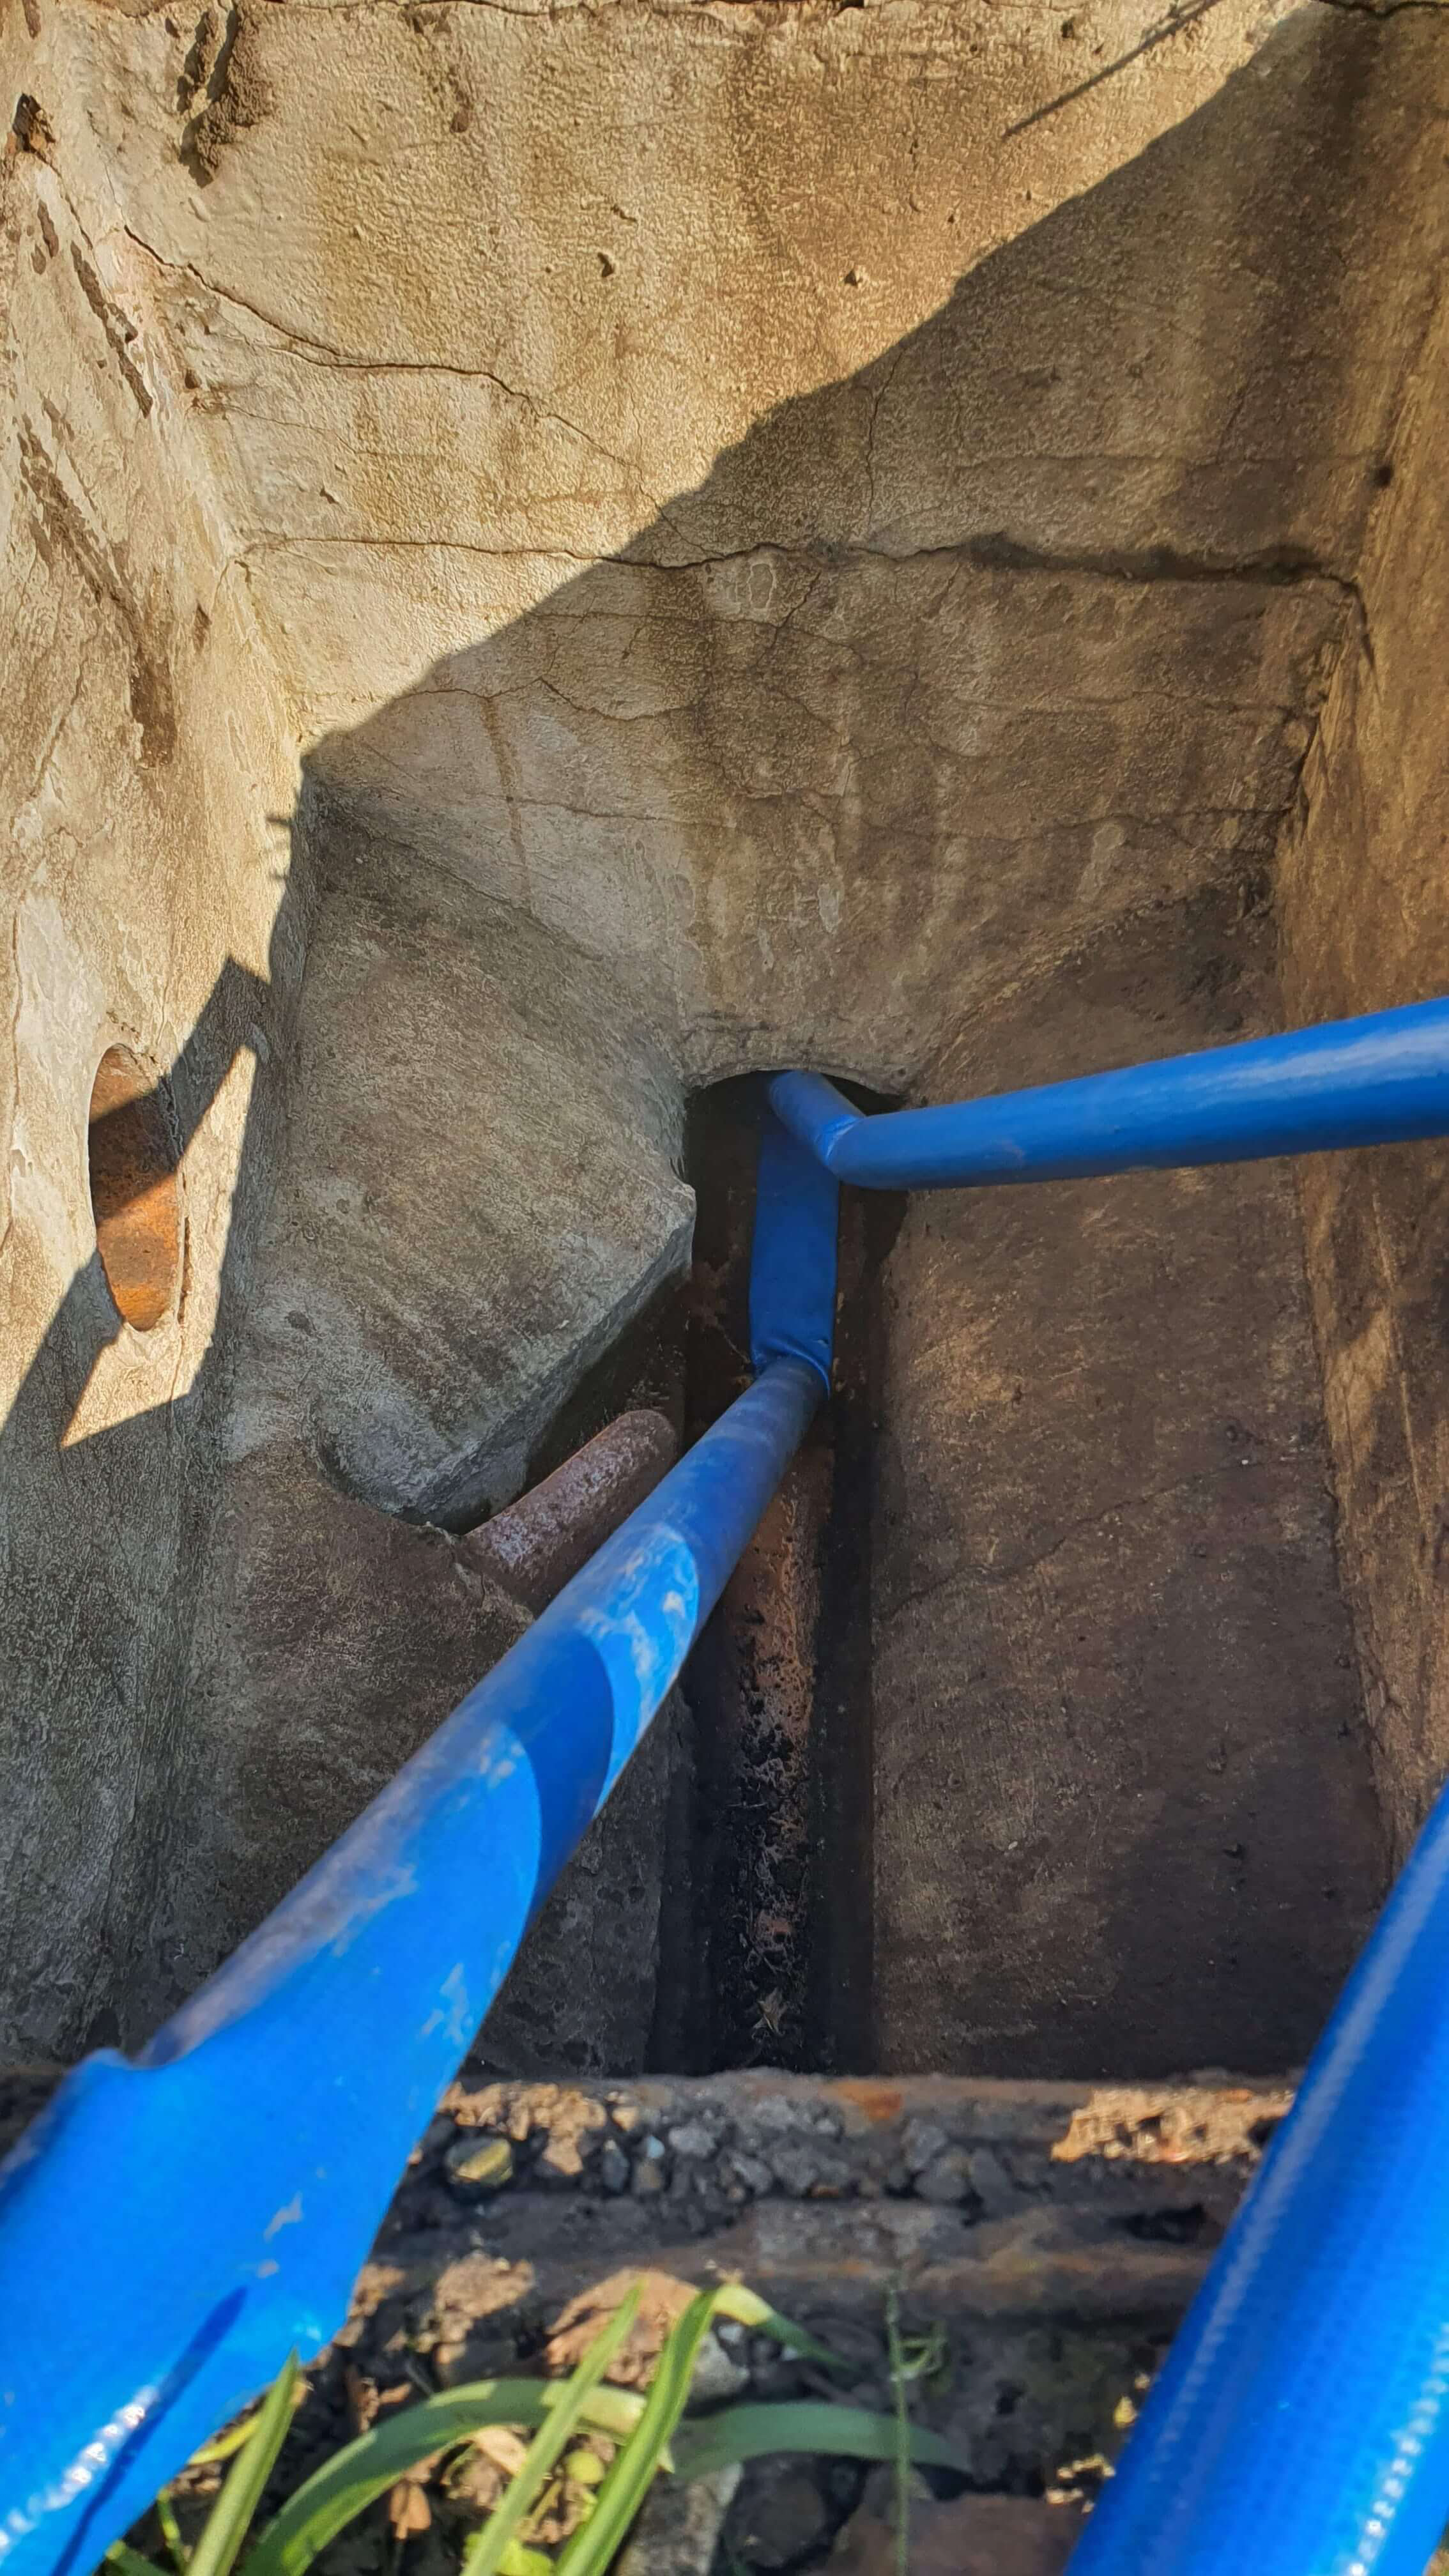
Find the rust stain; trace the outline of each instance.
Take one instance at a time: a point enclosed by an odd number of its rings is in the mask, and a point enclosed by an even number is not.
[[[161,1321],[173,1302],[180,1271],[180,1203],[175,1152],[159,1082],[134,1055],[119,1047],[108,1050],[97,1071],[90,1104],[88,1146],[89,1179],[98,1253],[110,1293],[121,1316],[138,1331],[148,1331]]]
[[[904,2097],[900,2088],[872,2079],[840,2079],[831,2088],[858,2109],[875,2125],[888,2125],[899,2118],[904,2108]]]

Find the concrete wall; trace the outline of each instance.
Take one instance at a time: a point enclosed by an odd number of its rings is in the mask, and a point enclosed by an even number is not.
[[[1449,380],[1449,327],[1441,310],[1396,428],[1372,542],[1361,567],[1355,619],[1304,775],[1279,865],[1284,1002],[1302,1017],[1331,1017],[1392,1006],[1449,990],[1449,731],[1437,679],[1449,650],[1449,501],[1442,453]],[[1430,1146],[1317,1158],[1298,1170],[1340,1515],[1340,1560],[1349,1597],[1381,1792],[1397,1850],[1405,1849],[1449,1767],[1449,1648],[1445,1612],[1449,1422],[1445,1391],[1445,1223],[1449,1216],[1449,1152]]]
[[[250,5],[189,16],[31,0],[5,26],[12,499],[6,579],[21,645],[5,755],[16,828],[5,1358],[10,1374],[4,2041],[57,2049],[154,2019],[402,1755],[484,1637],[455,1622],[407,1710],[321,1727],[306,1655],[321,1604],[355,1673],[428,1601],[441,1559],[407,1521],[460,1518],[511,1491],[566,1390],[686,1258],[690,1204],[675,1167],[688,1088],[783,1057],[901,1088],[933,1082],[971,1031],[1004,1067],[1026,1024],[1002,1006],[1099,944],[1158,939],[1168,989],[1178,932],[1258,887],[1340,649],[1438,262],[1440,35],[1428,14],[1221,6],[1165,31],[1133,0],[1025,15],[934,5],[487,9]],[[142,1339],[117,1324],[96,1276],[83,1167],[84,1111],[99,1054],[117,1037],[175,1078],[188,1260],[176,1314]],[[1238,1233],[1220,1294],[1262,1296],[1290,1403],[1315,1410],[1292,1235]],[[350,1509],[390,1515],[373,1586],[332,1587],[325,1554]],[[1323,1586],[1330,1558],[1307,1444],[1282,1503]],[[1091,1061],[1124,1036],[1107,1004],[1074,1024]],[[1148,978],[1132,1028],[1170,1033]]]
[[[227,530],[181,388],[124,271],[106,125],[91,126],[73,48],[87,33],[82,12],[54,35],[37,97],[23,18],[6,27],[7,99],[21,98],[2,171],[9,344],[3,485],[7,678],[0,746],[7,822],[0,1056],[0,1333],[3,1790],[0,1794],[0,2029],[12,2046],[42,2048],[116,2035],[118,2002],[147,1947],[187,1717],[184,1686],[195,1560],[215,1480],[231,1338],[267,1168],[266,1070],[280,1051],[301,955],[305,876],[293,714],[243,584],[227,572]],[[167,1078],[184,1150],[181,1272],[165,1318],[145,1334],[121,1323],[100,1275],[87,1188],[87,1111],[98,1060],[118,1043]],[[68,87],[76,109],[63,154],[50,120]]]

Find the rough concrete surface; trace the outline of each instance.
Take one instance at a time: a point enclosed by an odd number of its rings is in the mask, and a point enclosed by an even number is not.
[[[1340,1560],[1353,1617],[1379,1787],[1398,1858],[1403,1856],[1449,1766],[1449,1686],[1445,1610],[1449,1421],[1444,1392],[1445,1306],[1443,1249],[1449,1205],[1449,1155],[1441,1145],[1315,1158],[1298,1166],[1309,1274],[1322,1357],[1326,1412],[1339,1500]],[[1324,1018],[1383,1008],[1449,991],[1449,743],[1427,679],[1449,649],[1449,508],[1440,445],[1449,378],[1449,331],[1441,314],[1412,388],[1380,516],[1360,575],[1363,611],[1341,660],[1280,854],[1284,995],[1293,1013]]]
[[[1,42],[8,266],[4,2041],[12,2052],[131,2036],[253,1918],[294,1857],[294,1818],[324,1838],[442,1703],[457,1658],[483,1650],[436,1525],[475,1519],[520,1482],[586,1372],[684,1268],[691,1205],[677,1166],[689,1090],[792,1059],[915,1093],[1225,1032],[1188,989],[1203,926],[1251,914],[1330,694],[1319,760],[1408,775],[1393,742],[1370,741],[1362,573],[1412,543],[1399,432],[1440,283],[1443,30],[1435,13],[1225,1],[1159,24],[1144,0],[1093,0],[1070,15],[934,1],[590,9],[239,5],[185,14],[24,0]],[[968,1769],[1020,1709],[1047,1783],[1088,1779],[1103,1817],[1103,1873],[1071,1884],[1076,1932],[1159,1880],[1136,1876],[1135,1730],[1187,1751],[1167,1781],[1184,1901],[1172,1920],[1202,2006],[1172,2026],[1256,2063],[1313,2022],[1374,1882],[1350,1669],[1318,1459],[1299,1237],[1273,1178],[1110,1203],[1130,1212],[1110,1324],[1165,1385],[1178,1296],[1193,1366],[1183,1388],[1107,1418],[1120,1451],[1073,1516],[1109,1507],[1098,1540],[1017,1594],[988,1693],[958,1696],[971,1649],[923,1607],[910,1672],[877,1689],[877,1731],[950,1704]],[[171,1308],[147,1333],[117,1324],[97,1267],[84,1121],[97,1065],[114,1042],[165,1088],[181,1168],[183,1260]],[[1432,1606],[1362,1528],[1343,1548],[1391,1807],[1402,1740],[1429,1767]],[[882,1604],[918,1555],[977,1548],[981,1461],[934,1430],[924,1479],[885,1463]],[[1043,1218],[1000,1365],[1042,1384],[1098,1295],[1075,1236],[1091,1201]],[[1090,1372],[1059,1386],[1028,1453],[997,1452],[1023,1546],[1045,1527],[1064,1455],[1087,1477]],[[1074,1942],[1092,1966],[1100,2064],[1164,2063],[1116,1933]],[[1289,1848],[1281,1922],[1239,1808],[1271,1833],[1296,1763],[1331,1859],[1337,1914]],[[1016,1294],[984,1267],[975,1211],[895,1270],[953,1311]],[[322,1602],[350,1684],[303,1722],[277,1642]],[[1341,1480],[1352,1391],[1336,1336],[1355,1339],[1308,1203],[1330,1423]],[[1026,2058],[1044,2064],[1063,2025],[1047,1918],[1021,1923]],[[921,1765],[913,1849],[926,1837],[949,1911],[980,1861]],[[1237,1904],[1279,2000],[1246,2015],[1242,2049],[1212,1906]],[[1067,1632],[1073,1568],[1115,1622],[1117,1671],[1090,1676]],[[1404,1255],[1375,1297],[1382,1335],[1429,1347]],[[1293,861],[1290,951],[1346,856]],[[1217,1427],[1261,1443],[1251,1493],[1228,1508]],[[1244,1765],[1204,1781],[1198,1746],[1269,1713]],[[589,1993],[587,1909],[537,1957]],[[895,1350],[909,1402],[943,1405],[924,1345]],[[429,1627],[389,1710],[385,1630]],[[621,1832],[616,1867],[657,1902],[658,1851]],[[1247,1848],[1248,1906],[1207,1865],[1214,1835]],[[1215,1496],[1207,1584],[1181,1579]],[[956,2005],[908,2045],[949,2057]],[[1260,953],[1243,1025],[1277,1006]],[[323,1571],[341,1514],[357,1560]]]
[[[875,2065],[1091,2076],[1225,2063],[1262,2071],[1303,2060],[1370,1923],[1384,1868],[1348,1620],[1335,1583],[1331,1497],[1292,1180],[1265,1163],[1023,1190],[914,1197],[883,1277],[885,1366],[875,1547]],[[943,1098],[986,1087],[1003,1056],[1029,1078],[1190,1048],[1265,1025],[1264,926],[1229,901],[1156,916],[976,1016],[929,1088]]]

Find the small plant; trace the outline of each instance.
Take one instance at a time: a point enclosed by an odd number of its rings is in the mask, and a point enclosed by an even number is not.
[[[900,2328],[899,2287],[892,2281],[887,2293],[886,2313],[888,2361],[893,2402],[892,2447],[896,2576],[908,2576],[912,2465],[922,2456],[915,2446],[918,2439],[910,2420],[910,2392],[913,2385],[938,2377],[947,2363],[945,2330],[937,2323],[925,2337],[903,2338]]]
[[[251,2543],[239,2576],[301,2576],[341,2530],[422,2464],[436,2465],[493,2427],[532,2433],[501,2500],[466,2545],[461,2576],[605,2576],[660,2474],[690,2481],[771,2453],[836,2455],[897,2464],[898,2483],[913,2463],[963,2470],[966,2465],[947,2443],[905,2419],[901,2395],[905,2377],[924,2375],[892,2325],[895,2417],[830,2400],[736,2402],[692,2421],[684,2415],[704,2339],[719,2318],[744,2325],[831,2372],[843,2367],[828,2350],[741,2284],[728,2283],[695,2295],[668,2333],[647,2391],[614,2386],[604,2378],[637,2317],[641,2291],[635,2284],[566,2381],[513,2378],[462,2384],[394,2413],[335,2454],[304,2483]],[[157,2501],[157,2515],[176,2576],[231,2576],[285,2437],[300,2381],[293,2356],[255,2414],[197,2455],[197,2464],[233,2457],[228,2478],[194,2547],[184,2545],[169,2488]],[[555,2557],[539,2548],[536,2524],[565,2488],[572,2526]],[[107,2553],[121,2576],[165,2576],[152,2560],[122,2541]]]

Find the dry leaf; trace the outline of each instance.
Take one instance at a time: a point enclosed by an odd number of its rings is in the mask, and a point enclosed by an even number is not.
[[[517,2476],[527,2456],[527,2445],[516,2432],[504,2426],[483,2426],[472,2435],[473,2446],[509,2478]]]
[[[413,2478],[397,2481],[390,2491],[388,2499],[389,2518],[394,2537],[401,2540],[428,2530],[432,2521],[431,2508],[423,2488]]]
[[[695,2295],[694,2285],[661,2271],[622,2271],[578,2294],[563,2310],[548,2340],[547,2358],[551,2371],[573,2370],[636,2281],[642,2288],[640,2312],[623,2348],[608,2371],[608,2379],[615,2384],[642,2386],[648,2383],[669,2331]]]
[[[374,2384],[354,2365],[349,2362],[344,2371],[344,2385],[349,2414],[354,2432],[359,2436],[368,2430],[378,2410],[378,2395]]]

